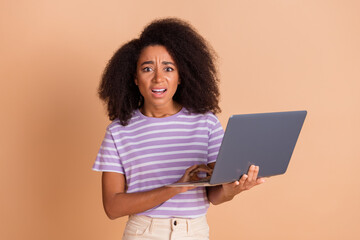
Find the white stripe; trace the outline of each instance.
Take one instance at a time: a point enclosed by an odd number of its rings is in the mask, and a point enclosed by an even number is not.
[[[207,206],[202,205],[204,206],[190,207],[163,207],[161,206],[156,209],[157,210],[163,210],[180,211],[192,211],[196,210],[205,209]]]
[[[157,153],[145,154],[140,156],[136,156],[128,159],[124,161],[122,161],[123,165],[124,165],[129,162],[144,158],[151,157],[157,157],[162,156],[179,154],[192,153],[198,153],[207,154],[207,151],[197,150],[182,150],[180,151],[172,151],[161,153]]]
[[[213,126],[217,125],[216,124],[216,123],[213,122],[208,119],[207,118],[206,122]]]
[[[121,139],[118,139],[114,142],[120,142],[125,139],[132,139],[155,133],[178,132],[190,132],[196,130],[209,130],[209,128],[207,127],[198,127],[200,128],[192,129],[174,129],[151,131],[140,134],[133,136],[122,137]],[[114,141],[112,140],[106,139],[105,137],[104,141],[107,142],[113,143]]]
[[[208,113],[201,115],[181,115],[177,117],[182,118],[187,118],[191,119],[192,118],[201,118],[208,117],[212,118],[213,121],[214,119],[214,124],[218,123],[219,121],[217,117],[214,114]]]
[[[208,120],[200,120],[196,122],[184,122],[178,121],[166,122],[154,123],[143,125],[137,128],[130,130],[123,130],[123,129],[119,131],[111,133],[114,135],[112,136],[115,136],[121,133],[130,133],[138,131],[145,128],[148,128],[156,126],[164,126],[176,124],[183,125],[195,125],[199,123],[203,123],[207,122],[213,125],[215,125],[211,122],[206,121]]]
[[[213,148],[216,148],[221,146],[221,143],[214,145],[208,148],[209,150]]]
[[[198,188],[195,189],[197,190],[192,189],[194,190],[189,190],[189,191],[178,194],[178,195],[182,195],[197,194],[203,194],[205,190],[205,188],[200,188],[199,190],[199,186]]]
[[[218,118],[214,115],[212,114],[208,114],[208,116],[212,118],[215,122],[215,124],[218,123],[219,123],[219,122]]]
[[[144,119],[142,120],[136,121],[135,123],[131,123],[126,126],[127,127],[131,127],[143,122],[147,120]],[[111,130],[115,129],[113,128],[118,128],[123,127],[120,122],[119,120],[115,121],[112,123],[117,123],[120,125],[116,125],[109,128]],[[129,121],[137,120],[135,119],[139,118],[139,116],[136,116],[130,119],[132,120]]]
[[[208,154],[208,158],[212,156],[214,156],[218,154],[218,151],[215,152],[210,154]]]
[[[217,119],[217,118],[213,113],[209,112],[203,114],[199,113],[194,113],[186,112],[189,114],[185,115],[181,115],[177,117],[188,118],[203,117],[211,117],[215,119],[216,121]]]
[[[223,134],[221,135],[220,135],[216,137],[210,139],[209,142],[210,142],[223,138]]]
[[[93,167],[95,168],[92,168],[92,170],[100,172],[114,172],[122,174],[125,174],[121,171],[115,170],[105,170],[97,168]]]
[[[172,175],[170,176],[156,177],[141,179],[135,181],[130,183],[128,187],[133,186],[139,183],[144,183],[156,180],[158,180],[173,179],[179,180],[182,176],[183,175]]]
[[[159,145],[151,146],[140,148],[135,149],[127,151],[124,153],[120,154],[122,158],[123,157],[127,155],[132,153],[141,151],[145,150],[161,148],[179,147],[186,146],[191,146],[195,145],[200,146],[207,146],[207,143],[195,142],[192,142],[188,143],[183,143],[173,144]]]
[[[153,185],[141,187],[135,188],[127,191],[127,193],[140,192],[151,189],[154,189],[165,186],[162,184],[155,184],[157,185]]]
[[[221,126],[217,128],[210,133],[210,135],[211,135],[219,131],[223,131],[223,128]]]
[[[146,166],[160,164],[160,163],[164,164],[168,163],[185,162],[202,161],[206,161],[205,159],[193,158],[189,158],[183,159],[185,158],[178,158],[180,159],[163,160],[156,161],[152,161],[144,163],[131,166],[125,169],[125,171],[135,170],[135,169]]]
[[[104,150],[113,151],[117,153],[117,149],[112,147],[106,147],[100,146],[100,149]]]
[[[194,199],[170,199],[166,202],[173,203],[179,203],[188,202],[186,203],[193,202],[203,202],[204,200],[204,198],[196,198]]]
[[[131,176],[127,176],[127,179],[133,178],[139,175],[143,175],[145,174],[161,172],[165,171],[180,170],[184,170],[185,173],[184,167],[171,167],[169,168],[157,169],[145,171],[132,174]]]
[[[154,141],[169,140],[173,140],[188,139],[199,138],[203,138],[208,139],[208,135],[194,135],[190,136],[179,136],[165,137],[161,137],[146,139],[141,141],[131,142],[125,144],[118,147],[116,148],[119,150],[129,146],[142,144],[145,143]],[[114,142],[119,142],[122,140],[120,139],[121,140],[117,140]],[[112,140],[108,140],[109,142],[113,142]]]
[[[108,126],[113,125],[115,125],[115,123],[120,123],[120,120],[118,119],[116,119]],[[115,126],[113,126],[110,128],[109,129],[113,128]]]
[[[192,132],[198,130],[207,130],[210,128],[206,127],[197,127],[199,128],[189,129],[185,129],[187,128],[181,129],[167,129],[157,130],[149,131],[135,135],[128,136],[124,136],[121,138],[122,140],[129,139],[135,139],[144,136],[152,134],[157,134],[171,132],[169,133],[180,132]]]
[[[106,158],[117,159],[118,161],[119,157],[118,156],[110,155],[109,155],[98,153],[98,155],[97,156],[101,158]]]
[[[202,118],[205,116],[203,115],[179,115],[178,118]]]
[[[118,163],[109,162],[105,162],[95,161],[95,165],[96,164],[100,166],[113,166],[120,167],[122,166]]]

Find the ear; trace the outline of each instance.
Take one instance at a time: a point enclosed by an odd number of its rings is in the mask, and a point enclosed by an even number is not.
[[[178,85],[182,82],[180,81],[182,80],[178,79]]]
[[[134,82],[137,86],[138,84],[138,80],[136,76],[135,75]]]

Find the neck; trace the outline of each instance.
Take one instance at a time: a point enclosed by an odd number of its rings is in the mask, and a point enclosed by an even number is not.
[[[141,113],[144,115],[149,117],[160,118],[171,116],[177,113],[181,110],[182,106],[179,104],[175,102],[173,102],[172,106],[168,107],[152,107],[150,108],[146,106],[146,104],[141,108],[140,109]]]

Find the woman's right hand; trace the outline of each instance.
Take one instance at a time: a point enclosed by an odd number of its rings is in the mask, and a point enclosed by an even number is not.
[[[186,169],[185,173],[184,174],[177,182],[178,183],[189,182],[193,181],[197,181],[204,178],[199,177],[199,175],[198,174],[202,172],[207,174],[207,178],[206,176],[205,179],[210,178],[213,170],[211,168],[204,164],[200,164],[198,165],[194,165]],[[195,188],[197,187],[191,186],[183,186],[182,188],[182,192],[184,192]]]

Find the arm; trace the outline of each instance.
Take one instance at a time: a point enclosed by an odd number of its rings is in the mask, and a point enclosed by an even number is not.
[[[126,180],[123,174],[112,172],[103,172],[102,177],[102,189],[103,203],[106,214],[111,219],[142,212],[152,208],[166,201],[176,195],[194,188],[195,187],[166,187],[166,186],[144,192],[130,193],[125,193]],[[200,168],[203,171],[207,171],[195,165],[186,170],[184,176],[177,182],[184,182],[189,180],[192,174]]]
[[[246,190],[248,190],[255,186],[265,182],[265,178],[257,178],[258,173],[260,167],[252,165],[249,169],[248,174],[244,174],[239,181],[234,182],[216,186],[212,187],[207,187],[207,195],[209,200],[212,204],[217,205],[231,200],[238,194]],[[208,166],[213,169],[216,163],[210,163]]]
[[[158,205],[174,196],[183,190],[180,188],[175,188],[163,187],[149,191],[145,192],[131,193],[125,193],[125,178],[123,174],[112,172],[103,172],[102,177],[102,187],[103,203],[105,211],[108,217],[112,219],[145,211]]]

